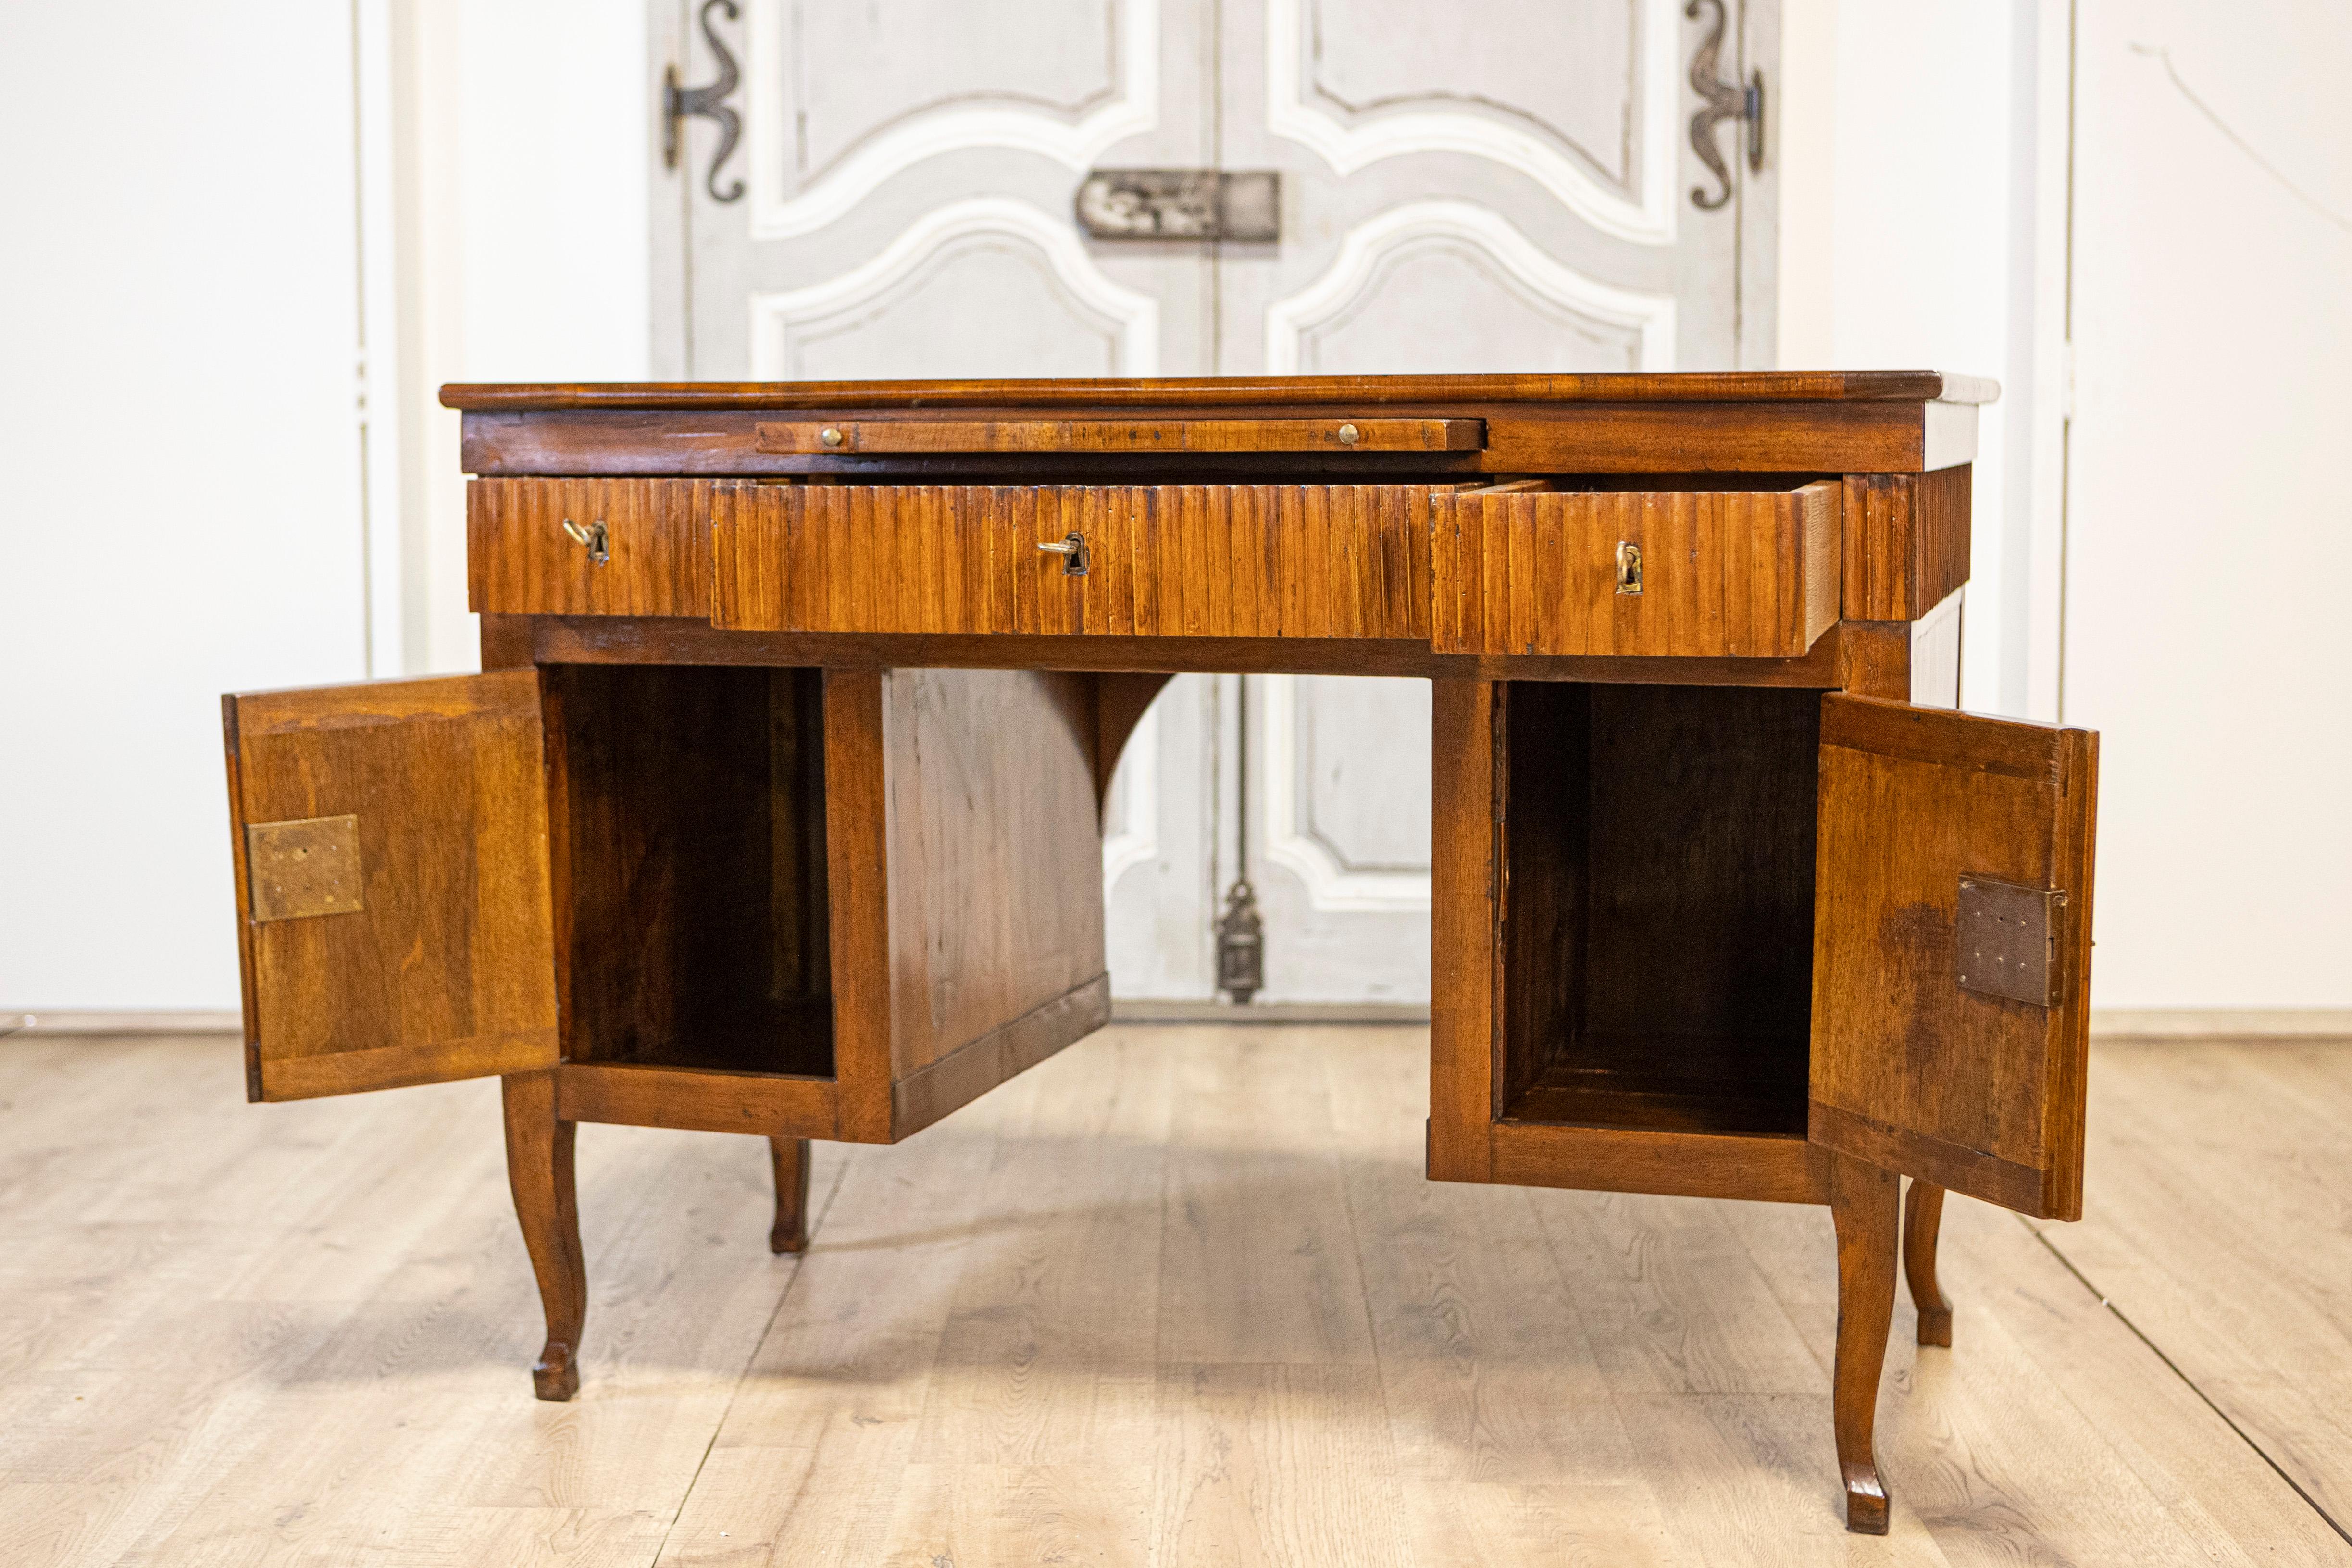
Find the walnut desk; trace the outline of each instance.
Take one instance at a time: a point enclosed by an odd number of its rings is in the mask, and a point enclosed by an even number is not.
[[[1956,594],[1965,578],[1979,384],[1921,372],[1172,381],[450,387],[470,474],[469,572],[486,672],[226,700],[250,1096],[283,1100],[500,1074],[512,1191],[546,1309],[539,1395],[573,1393],[586,1299],[572,1169],[579,1121],[755,1133],[774,1141],[779,1249],[801,1247],[808,1139],[887,1142],[910,1135],[1107,1021],[1098,805],[1123,741],[1177,670],[1419,676],[1434,681],[1433,992],[1427,1169],[1431,1178],[1828,1204],[1839,1243],[1834,1427],[1853,1529],[1885,1528],[1871,1434],[1900,1253],[1927,1342],[1950,1342],[1933,1259],[1945,1189],[2043,1217],[2075,1218],[2081,1200],[2095,737],[1952,712]],[[1932,664],[1942,704],[1913,705]]]

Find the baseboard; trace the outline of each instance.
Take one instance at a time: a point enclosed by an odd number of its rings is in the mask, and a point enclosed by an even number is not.
[[[1113,998],[1111,1016],[1113,1024],[1162,1025],[1247,1024],[1426,1026],[1430,1019],[1427,1004],[1280,1003],[1239,1005],[1218,1001]]]
[[[2200,1039],[2305,1041],[2352,1040],[2352,1008],[2249,1009],[2094,1009],[2091,1034],[2101,1040],[2175,1040]],[[1383,1026],[1425,1026],[1430,1016],[1426,1004],[1276,1003],[1241,1005],[1217,1001],[1119,998],[1112,1002],[1111,1021],[1120,1024],[1356,1024]],[[0,1011],[0,1036],[31,1037],[240,1034],[243,1021],[236,1012],[113,1012],[48,1010],[33,1013]]]
[[[2105,1041],[2222,1040],[2298,1042],[2352,1041],[2352,1008],[2288,1009],[2093,1009],[2090,1026],[2093,1037]]]
[[[0,1036],[22,1037],[242,1034],[242,1017],[237,1012],[113,1012],[46,1010],[36,1012],[0,1012]]]

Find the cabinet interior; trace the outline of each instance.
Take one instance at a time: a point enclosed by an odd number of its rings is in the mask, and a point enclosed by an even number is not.
[[[1801,1135],[1806,1130],[1820,693],[1810,689],[1509,682],[1503,689],[1504,989],[1496,1114],[1517,1121],[1636,1129]]]
[[[834,1073],[825,847],[821,670],[578,664],[547,668],[556,884],[570,1060],[823,1076]]]

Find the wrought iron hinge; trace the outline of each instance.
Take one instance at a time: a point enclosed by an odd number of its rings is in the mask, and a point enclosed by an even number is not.
[[[1731,174],[1717,144],[1714,131],[1723,120],[1744,121],[1746,132],[1746,158],[1750,172],[1760,171],[1764,157],[1764,86],[1761,69],[1753,72],[1745,87],[1718,79],[1718,64],[1728,18],[1726,0],[1687,0],[1685,18],[1697,19],[1706,6],[1715,7],[1713,26],[1692,58],[1688,81],[1705,104],[1689,121],[1689,137],[1696,154],[1720,182],[1721,191],[1710,197],[1702,186],[1693,186],[1690,199],[1702,210],[1717,210],[1727,203],[1734,188]]]
[[[736,202],[744,195],[745,184],[738,178],[723,192],[717,183],[717,174],[732,153],[740,136],[740,117],[726,102],[739,85],[738,63],[717,34],[710,15],[722,9],[731,22],[740,15],[735,0],[705,0],[698,17],[709,47],[717,63],[718,74],[709,84],[692,89],[682,88],[675,62],[666,69],[664,99],[665,132],[664,155],[666,168],[677,169],[681,154],[682,121],[688,117],[709,118],[719,129],[719,142],[706,176],[706,188],[713,200],[721,204]]]

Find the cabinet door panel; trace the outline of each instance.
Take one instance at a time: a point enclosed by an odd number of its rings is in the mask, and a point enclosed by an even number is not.
[[[475,676],[232,696],[223,701],[239,900],[249,1098],[287,1100],[534,1069],[557,1061],[558,1037],[539,673],[522,668]]]
[[[2081,1205],[2096,752],[2095,734],[1832,693],[1822,700],[1809,1132],[1813,1142],[1970,1195],[2042,1217],[2077,1218]],[[1986,973],[1998,947],[1974,928],[2021,904],[2034,909],[2033,967],[2047,963],[2046,984]],[[1964,880],[2011,900],[1961,929]]]

